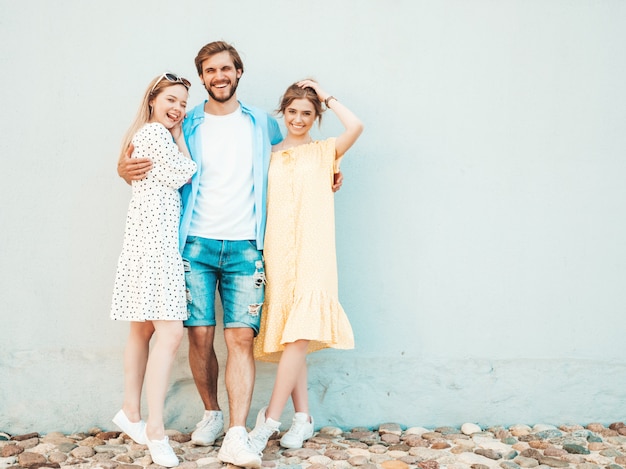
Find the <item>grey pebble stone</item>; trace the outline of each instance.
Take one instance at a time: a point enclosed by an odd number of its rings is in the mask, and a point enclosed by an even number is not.
[[[499,452],[492,449],[491,449],[478,448],[474,450],[474,453],[478,454],[485,457],[493,460],[497,460],[502,459],[502,455]]]
[[[60,463],[65,462],[68,458],[67,454],[64,452],[57,451],[52,453],[48,455],[48,461],[52,463]]]
[[[319,433],[328,435],[332,437],[337,437],[341,436],[343,432],[341,428],[330,426],[325,426],[327,427],[322,427],[319,432]]]
[[[372,463],[369,463],[359,467],[361,468],[359,469],[379,469],[379,465],[378,467],[377,465]],[[307,469],[311,469],[313,468],[309,468]]]
[[[407,455],[399,458],[398,459],[398,460],[410,465],[415,465],[420,462],[422,461],[422,459],[416,456]]]
[[[70,455],[76,458],[90,458],[95,454],[95,450],[91,447],[87,446],[80,446],[70,451]]]
[[[288,457],[282,460],[283,465],[292,466],[299,466],[302,461],[300,458],[292,456],[293,457]]]
[[[117,455],[118,454],[123,454],[127,452],[128,450],[125,446],[121,445],[98,445],[100,446],[95,446],[94,449],[97,453],[105,453],[109,452]]]
[[[368,463],[370,461],[369,460],[366,456],[362,455],[356,455],[351,457],[348,461],[352,466],[362,466]]]
[[[442,426],[444,427],[439,427],[435,429],[435,432],[439,433],[442,435],[462,434],[462,433],[459,428],[457,428],[449,426]]]
[[[321,465],[325,466],[331,462],[333,461],[328,457],[323,455],[320,455],[316,456],[310,457],[308,461],[313,465]]]
[[[35,447],[39,444],[39,438],[37,437],[32,437],[34,438],[30,438],[23,440],[18,441],[18,445],[26,450],[31,449]]]
[[[569,463],[567,461],[563,461],[563,460],[547,456],[549,457],[542,457],[540,460],[541,465],[545,465],[549,466],[553,468],[560,468],[569,467]]]
[[[564,455],[559,458],[570,463],[575,464],[577,465],[585,462],[584,456],[573,454],[568,453]]]
[[[385,445],[376,444],[369,447],[369,452],[375,454],[382,454],[387,452],[389,450],[388,449]]]
[[[532,432],[535,433],[548,430],[553,430],[558,428],[555,425],[538,423],[539,424],[535,424],[532,428]]]
[[[48,462],[47,461],[44,455],[36,453],[29,452],[25,451],[27,452],[20,453],[17,458],[18,464],[23,467],[27,468],[34,467],[41,467]]]
[[[73,449],[77,447],[77,445],[73,442],[65,442],[57,445],[57,450],[60,452],[64,453],[68,453]]]
[[[569,453],[576,454],[590,454],[590,451],[585,447],[581,445],[577,444],[567,444],[567,443],[563,445],[563,449]]]
[[[568,453],[565,449],[561,448],[559,448],[555,446],[556,447],[549,447],[544,450],[544,455],[547,456],[558,457],[562,457]]]
[[[385,454],[372,454],[370,458],[370,462],[377,464],[380,464],[386,461],[389,461],[393,459],[389,455]]]
[[[577,466],[577,469],[601,469],[601,466],[591,463],[582,463]]]
[[[103,445],[105,444],[105,441],[101,439],[97,438],[93,436],[90,436],[78,442],[79,446],[91,446],[91,447]]]
[[[539,466],[539,464],[538,460],[530,457],[522,456],[516,456],[518,457],[514,458],[514,462],[523,468],[533,468]]]
[[[538,450],[533,448],[529,448],[524,450],[520,453],[520,456],[532,458],[537,460],[538,462],[542,457],[543,456],[541,452],[541,451]]]
[[[389,434],[393,434],[399,436],[402,434],[402,429],[400,425],[396,423],[386,423],[380,425],[378,431],[379,435]]]
[[[534,433],[536,434],[534,435],[541,439],[545,440],[562,437],[563,436],[563,432],[557,429],[549,429],[542,431]]]
[[[618,457],[623,456],[623,453],[613,448],[608,448],[610,449],[605,449],[599,452],[600,455],[607,457],[615,458]]]
[[[486,465],[478,463],[475,463],[470,466],[471,468],[472,469],[490,469],[490,467]]]
[[[381,434],[380,438],[382,442],[389,444],[394,444],[399,443],[400,439],[400,435],[393,433],[384,433],[386,434]]]
[[[127,454],[124,454],[117,456],[116,459],[118,462],[125,464],[131,464],[135,461]]]
[[[325,452],[324,455],[332,460],[348,460],[350,456],[348,452],[343,450],[336,450],[332,449]]]
[[[303,460],[309,459],[310,457],[315,456],[321,454],[317,451],[312,449],[306,448],[301,448],[297,449],[286,450],[281,454],[286,457],[290,457],[294,456],[299,458]]]
[[[106,451],[102,452],[96,452],[96,453],[93,457],[94,460],[102,462],[103,461],[108,461],[114,458],[117,455],[113,452],[109,451]]]
[[[504,469],[521,469],[521,467],[519,465],[512,461],[503,461],[500,463],[500,467],[501,467]]]
[[[198,467],[196,463],[195,462],[187,461],[183,461],[178,464],[180,465],[176,467],[179,469],[195,469]],[[122,469],[118,467],[117,469]]]

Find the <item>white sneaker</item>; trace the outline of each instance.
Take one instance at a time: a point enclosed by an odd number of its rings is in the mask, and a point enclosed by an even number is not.
[[[222,435],[224,426],[222,411],[205,411],[203,419],[196,424],[196,429],[191,436],[191,442],[196,445],[205,446],[213,445],[217,438]]]
[[[167,435],[161,440],[149,440],[144,430],[144,434],[149,451],[153,462],[158,465],[166,467],[174,467],[179,465],[179,460],[169,443],[169,439]]]
[[[266,413],[267,407],[263,407],[258,413],[254,429],[248,434],[250,445],[254,450],[260,453],[266,446],[271,435],[279,431],[280,425],[281,423],[270,418],[266,418]]]
[[[245,427],[231,427],[227,432],[217,456],[220,461],[238,466],[249,468],[260,468],[262,462],[259,453],[251,448],[248,438],[248,434]]]
[[[123,410],[120,410],[114,417],[112,420],[119,428],[138,444],[146,444],[145,433],[144,434],[145,427],[145,423],[142,419],[138,422],[130,422]]]
[[[281,446],[291,449],[301,448],[304,441],[312,437],[314,433],[314,422],[312,416],[309,423],[309,417],[306,413],[296,412],[293,418],[291,427],[283,436],[280,441]]]

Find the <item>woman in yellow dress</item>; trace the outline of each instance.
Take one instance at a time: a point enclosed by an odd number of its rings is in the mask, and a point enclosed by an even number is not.
[[[312,80],[303,80],[290,86],[282,97],[278,111],[283,115],[287,134],[282,142],[273,147],[268,178],[267,206],[268,210],[264,254],[266,265],[267,284],[260,331],[255,343],[255,359],[279,362],[274,388],[268,405],[259,411],[255,427],[249,434],[251,446],[258,451],[262,451],[271,435],[279,430],[282,411],[291,395],[295,411],[291,427],[279,442],[286,448],[300,448],[305,440],[313,436],[314,424],[308,405],[306,354],[324,348],[352,349],[354,345],[352,329],[345,313],[339,302],[335,244],[333,178],[338,169],[338,161],[355,142],[363,130],[363,124],[347,107]],[[309,132],[316,121],[321,121],[323,105],[334,112],[344,127],[344,132],[335,138],[313,141]]]

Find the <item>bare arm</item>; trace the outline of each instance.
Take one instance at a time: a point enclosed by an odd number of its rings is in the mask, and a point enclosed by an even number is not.
[[[132,158],[131,156],[134,150],[134,147],[131,143],[125,153],[121,155],[118,161],[117,169],[118,175],[124,179],[129,184],[134,180],[140,180],[144,178],[149,170],[152,168],[152,161],[148,158]]]
[[[344,127],[344,132],[336,138],[335,146],[336,148],[336,158],[343,156],[348,149],[352,146],[363,131],[363,124],[357,116],[344,105],[321,88],[318,83],[312,80],[305,80],[298,83],[298,86],[304,87],[309,87],[315,90],[321,102],[324,102],[337,116]]]

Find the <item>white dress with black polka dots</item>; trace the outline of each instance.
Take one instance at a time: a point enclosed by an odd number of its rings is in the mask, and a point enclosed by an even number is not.
[[[135,321],[158,320],[187,320],[184,273],[179,247],[178,233],[181,211],[181,200],[178,189],[187,182],[196,170],[196,164],[180,152],[169,131],[160,123],[147,123],[131,139],[135,147],[133,157],[138,158],[149,157],[153,163],[153,168],[143,180],[132,182],[132,197],[129,204],[122,251],[118,261],[110,319]]]

